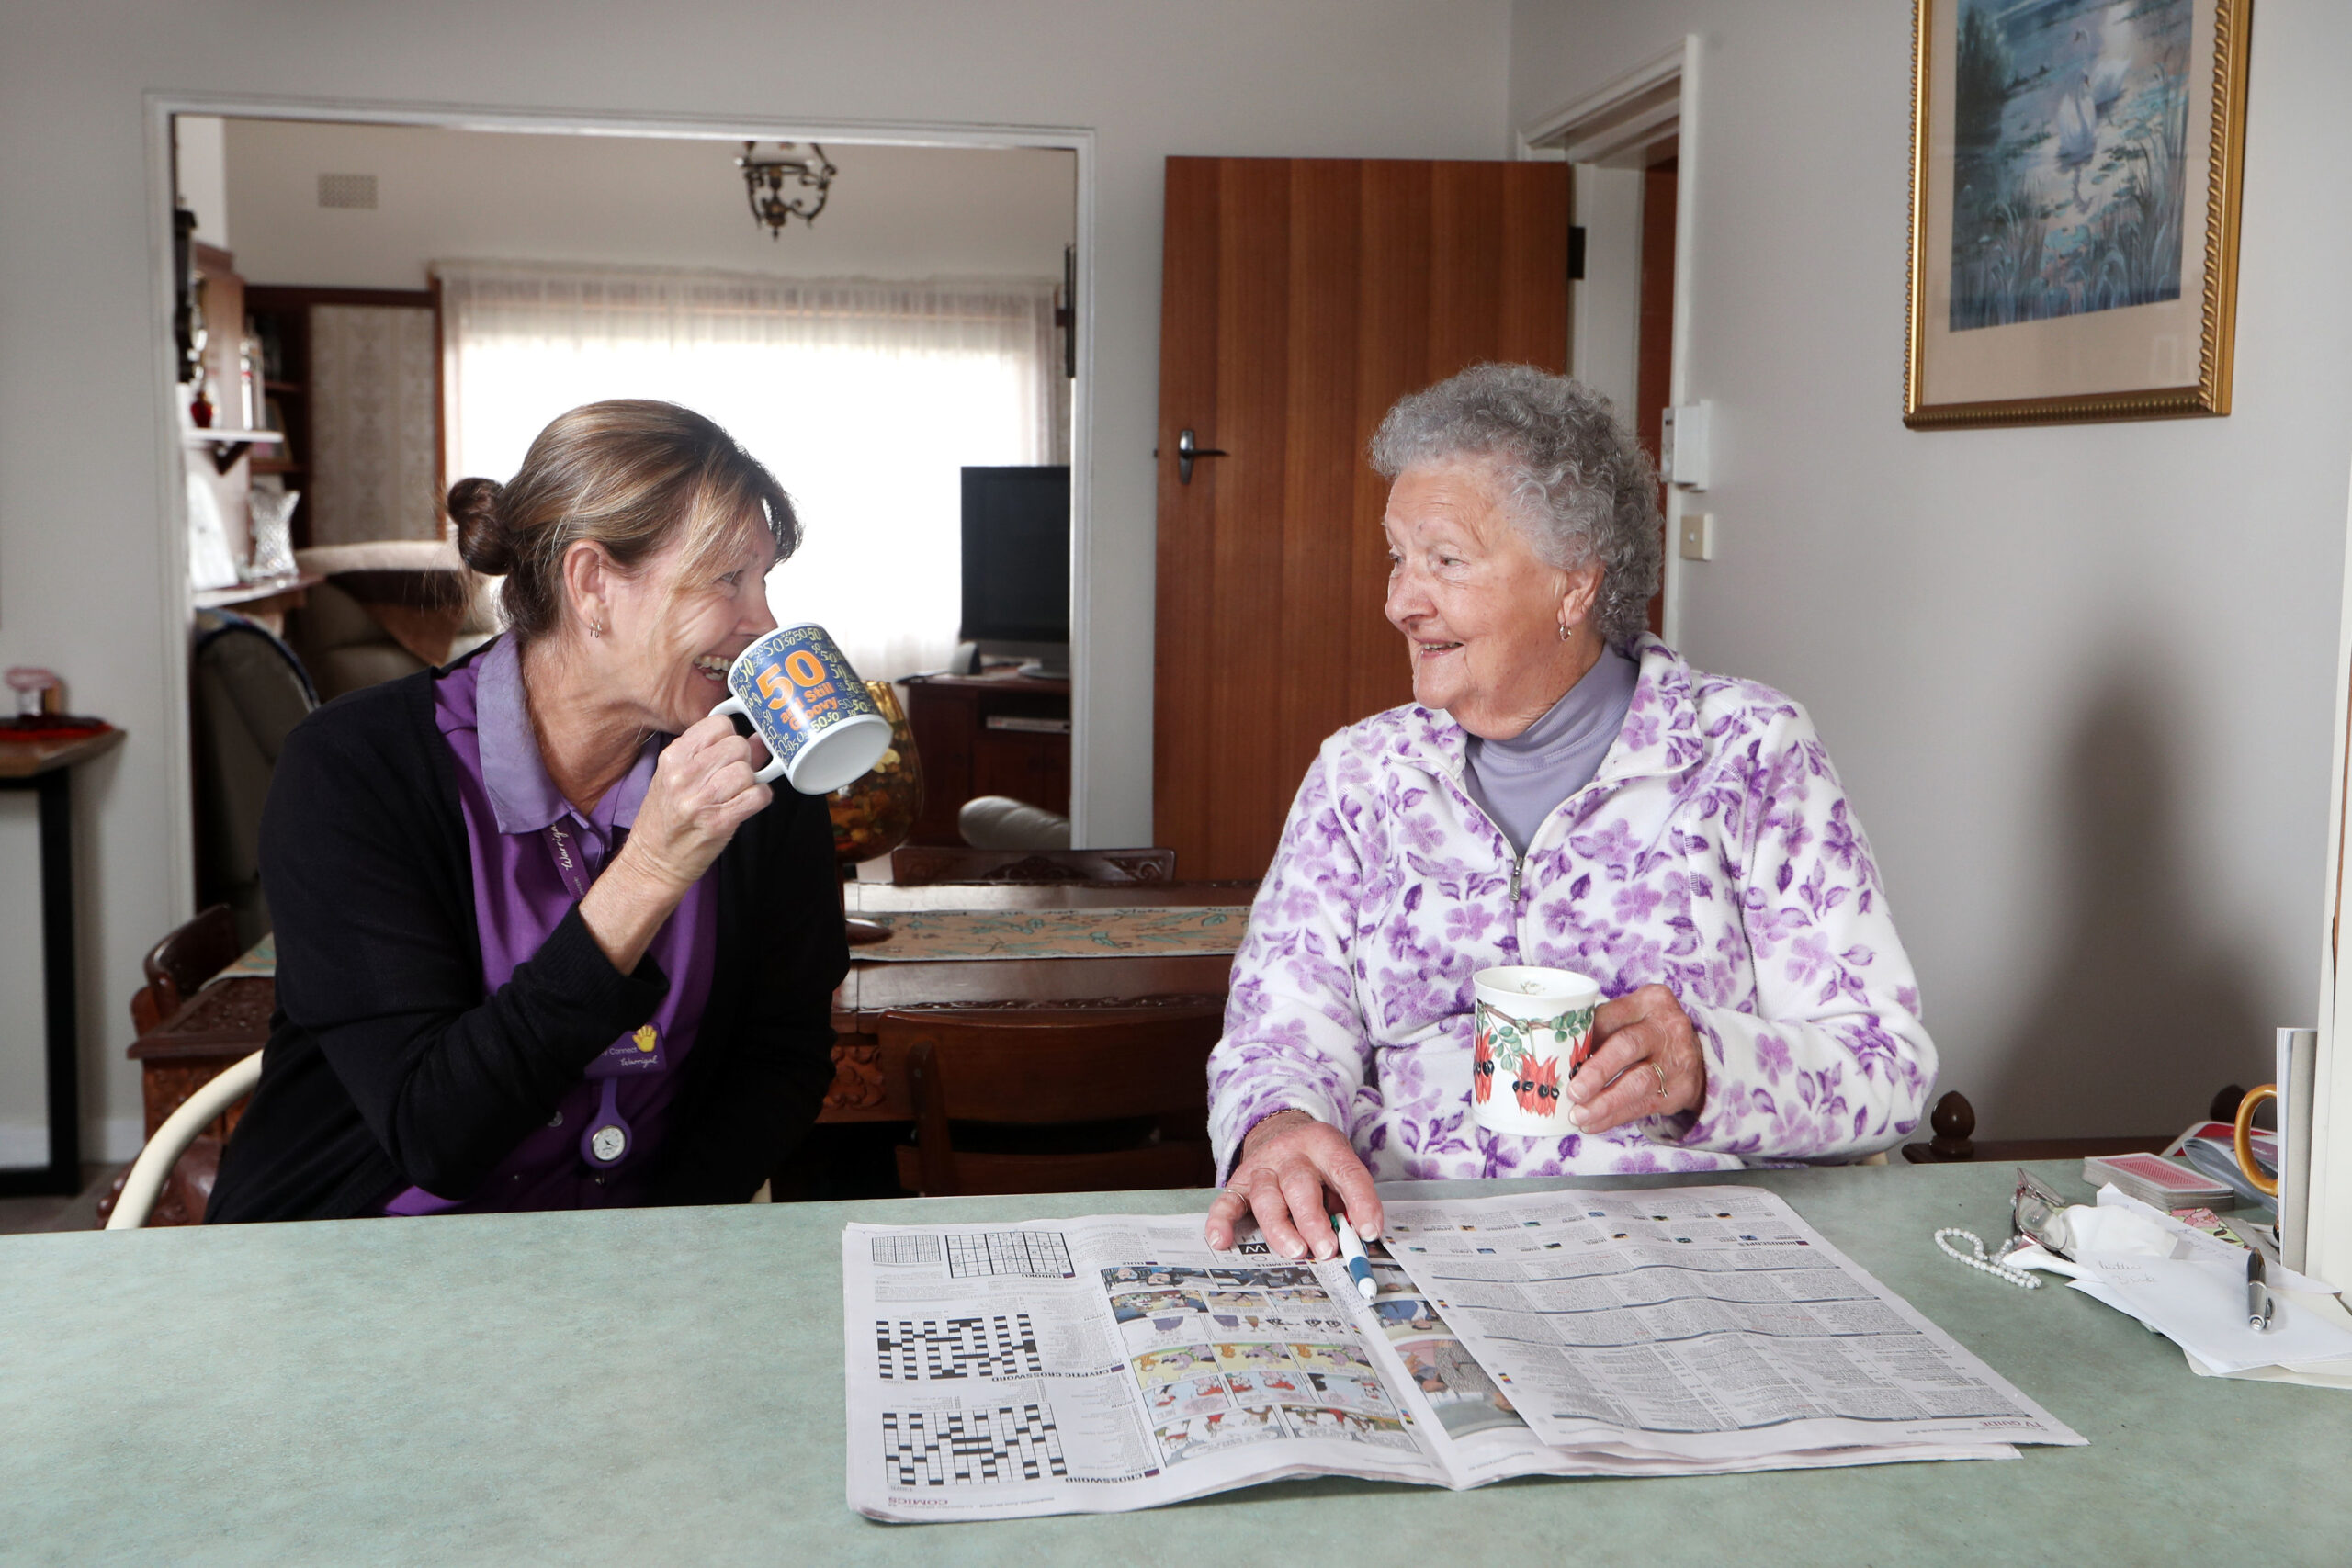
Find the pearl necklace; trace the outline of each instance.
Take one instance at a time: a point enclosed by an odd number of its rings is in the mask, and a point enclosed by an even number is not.
[[[2040,1289],[2043,1282],[2038,1276],[1986,1256],[1983,1240],[1973,1233],[1954,1226],[1935,1231],[1934,1238],[1939,1248],[1956,1261],[2024,1289]],[[1963,1239],[1972,1245],[1975,1256],[1968,1256],[1956,1249],[1947,1238]]]

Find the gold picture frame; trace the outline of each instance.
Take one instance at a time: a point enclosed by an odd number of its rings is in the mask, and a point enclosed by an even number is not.
[[[2231,397],[2251,0],[1916,0],[1905,424],[1922,429],[2228,414]]]

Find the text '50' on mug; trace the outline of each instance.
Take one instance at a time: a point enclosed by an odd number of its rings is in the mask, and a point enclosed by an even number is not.
[[[827,794],[868,773],[890,743],[890,728],[843,655],[821,626],[804,624],[777,629],[749,645],[735,660],[726,678],[731,695],[713,707],[712,714],[742,714],[773,756],[758,773],[758,780],[768,783],[781,773],[796,792],[817,796]]]
[[[1566,1113],[1566,1085],[1590,1051],[1592,1021],[1601,991],[1597,981],[1571,971],[1540,966],[1498,966],[1476,971],[1473,976],[1475,996],[1472,1103],[1475,1122],[1490,1132],[1526,1136],[1561,1136],[1577,1131]]]

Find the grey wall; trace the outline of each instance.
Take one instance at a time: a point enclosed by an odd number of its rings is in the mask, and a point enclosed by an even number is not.
[[[2352,233],[2339,106],[2352,54],[2352,10],[2336,0],[2260,0],[2254,24],[2234,412],[2227,419],[1924,434],[1902,426],[1911,6],[1877,0],[1758,5],[1750,0],[1519,0],[1512,10],[1511,116],[1520,126],[1695,33],[1702,38],[1699,125],[1680,153],[1697,201],[1688,395],[1715,401],[1717,559],[1684,566],[1683,642],[1695,664],[1763,680],[1804,700],[1818,720],[1876,847],[1951,1086],[1975,1101],[1984,1137],[2144,1132],[2182,1126],[2223,1081],[2267,1081],[2273,1025],[2313,1022],[2323,928],[2322,881],[2352,400],[2352,297],[2341,281]]]
[[[315,98],[327,115],[345,100],[618,112],[1092,128],[1101,159],[1092,244],[1097,270],[1092,535],[1080,728],[1092,834],[1102,843],[1149,839],[1153,489],[1162,158],[1170,153],[1496,157],[1506,152],[1506,0],[1040,0],[978,6],[957,0],[874,0],[856,6],[718,0],[653,6],[611,0],[418,0],[397,6],[318,6],[292,0],[114,0],[95,6],[8,6],[0,16],[0,662],[41,662],[65,672],[78,705],[128,726],[130,743],[84,780],[85,1089],[117,1149],[136,1138],[136,1077],[120,1056],[141,950],[188,910],[173,843],[186,813],[172,798],[166,640],[176,637],[177,586],[164,581],[163,523],[173,484],[158,461],[162,331],[150,247],[151,164],[141,98],[149,91]],[[23,1071],[39,1041],[23,1021],[1,1043],[0,1122],[17,1127],[39,1119],[37,1090]],[[24,880],[0,906],[0,961],[17,964],[38,928]],[[29,863],[30,812],[0,814],[0,871]],[[6,972],[12,1018],[35,1017],[29,966]]]

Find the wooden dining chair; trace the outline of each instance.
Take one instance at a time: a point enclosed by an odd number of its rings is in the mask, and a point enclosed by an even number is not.
[[[885,1013],[878,1031],[885,1060],[904,1052],[916,1123],[916,1141],[897,1150],[900,1185],[926,1195],[992,1194],[1205,1186],[1215,1182],[1214,1160],[1205,1134],[1206,1059],[1223,1031],[1220,1007],[1197,1005],[1126,1010],[945,1010]]]
[[[165,935],[149,953],[142,963],[146,984],[130,998],[130,1010],[136,1033],[146,1034],[177,1011],[184,1002],[240,955],[241,949],[233,913],[227,904],[215,904]]]
[[[1096,850],[1002,851],[923,844],[899,848],[891,853],[891,882],[901,886],[955,884],[1046,885],[1086,883],[1166,883],[1175,879],[1175,851],[1155,847]]]

